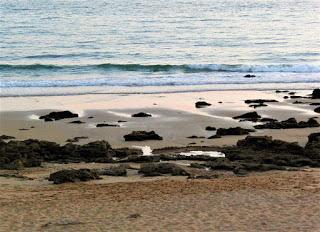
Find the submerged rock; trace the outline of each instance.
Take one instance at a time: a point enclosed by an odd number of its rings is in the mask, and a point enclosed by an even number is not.
[[[198,108],[203,108],[209,106],[211,106],[211,104],[204,101],[199,101],[195,103],[195,107]]]
[[[101,124],[98,124],[95,126],[99,128],[100,127],[121,127],[119,125],[115,124],[99,123]]]
[[[48,181],[53,181],[54,184],[59,184],[71,182],[87,181],[91,180],[100,179],[99,175],[96,172],[89,169],[81,169],[77,170],[72,169],[68,170],[64,170],[58,171],[54,173],[50,174]]]
[[[75,121],[68,122],[71,124],[84,124],[85,122],[79,120],[75,120]]]
[[[137,141],[154,140],[162,140],[164,139],[153,131],[148,132],[146,131],[134,131],[129,134],[124,136],[125,141]]]
[[[188,176],[189,174],[186,170],[178,165],[171,163],[149,163],[145,164],[142,164],[140,169],[139,172],[139,173],[144,175],[145,176],[159,176],[165,174],[169,174],[175,176],[181,175],[182,176]]]
[[[248,74],[243,77],[248,78],[253,78],[257,76],[250,74]]]
[[[132,117],[152,117],[152,115],[147,113],[141,112],[138,113],[134,114],[133,113]]]
[[[269,99],[252,99],[248,100],[245,100],[245,103],[248,104],[260,104],[269,103],[273,103],[278,102],[277,100]]]
[[[60,111],[58,112],[52,112],[46,115],[40,116],[39,119],[44,119],[45,121],[62,120],[60,119],[70,118],[74,118],[78,117],[78,114],[75,114],[69,111]]]

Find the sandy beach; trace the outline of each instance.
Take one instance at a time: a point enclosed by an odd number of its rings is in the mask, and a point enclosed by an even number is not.
[[[201,180],[178,176],[141,177],[138,173],[140,163],[126,163],[131,166],[126,177],[117,177],[105,176],[101,179],[82,183],[68,183],[54,186],[47,178],[51,173],[66,169],[102,169],[114,164],[96,163],[53,163],[49,162],[37,167],[18,170],[0,170],[0,231],[198,231],[320,231],[320,209],[317,202],[320,202],[320,179],[319,168],[304,168],[291,171],[252,172],[244,177],[239,177],[228,171],[215,172],[218,178]],[[266,118],[285,120],[291,117],[304,121],[319,115],[310,104],[319,102],[315,99],[283,99],[288,93],[278,93],[274,91],[215,91],[211,92],[121,95],[109,95],[99,94],[72,96],[12,97],[1,98],[0,127],[1,134],[13,136],[18,140],[33,139],[47,140],[64,145],[68,139],[78,136],[87,136],[75,144],[83,144],[99,140],[106,140],[115,148],[142,146],[149,146],[153,149],[172,147],[181,147],[192,146],[196,149],[234,145],[247,136],[225,136],[215,139],[206,139],[216,132],[205,130],[207,126],[219,128],[240,127],[250,129],[262,123],[246,121],[240,122],[231,117],[254,111]],[[268,136],[288,142],[296,142],[302,146],[307,143],[309,134],[319,132],[319,127],[311,128],[283,129],[279,130],[265,129],[249,133],[254,136]],[[50,122],[46,122],[38,117],[55,110],[69,110],[80,115],[77,119],[85,123],[72,124],[73,118]],[[164,140],[154,141],[125,141],[123,136],[135,130],[153,130],[162,136]],[[272,99],[277,101],[255,109],[243,102],[249,99]],[[208,175],[206,170],[188,168],[192,161],[171,161],[185,167],[192,173]],[[149,113],[153,117],[143,118],[134,118],[130,115],[139,112]],[[213,105],[203,108],[195,108],[196,101],[205,101]],[[99,123],[119,124],[119,127],[95,127]],[[297,91],[296,96],[306,96],[313,91]],[[297,100],[305,102],[302,104],[292,104]],[[195,135],[201,138],[186,138]],[[166,152],[165,148],[157,152]]]

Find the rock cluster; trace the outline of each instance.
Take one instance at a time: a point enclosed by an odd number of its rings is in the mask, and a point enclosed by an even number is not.
[[[285,129],[300,128],[304,128],[319,127],[320,125],[314,118],[310,118],[307,122],[303,121],[298,122],[295,118],[289,118],[289,119],[282,121],[278,122],[278,121],[267,122],[266,124],[259,125],[255,125],[254,128],[257,129]]]

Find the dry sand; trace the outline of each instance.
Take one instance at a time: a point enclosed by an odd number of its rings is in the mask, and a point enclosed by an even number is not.
[[[229,177],[211,180],[187,180],[182,177],[176,178],[170,177],[139,179],[134,181],[109,183],[95,182],[55,185],[50,184],[30,185],[27,180],[18,180],[10,179],[0,185],[0,231],[7,231],[320,231],[320,169],[309,169],[305,171],[285,172],[269,172],[261,174],[254,174],[247,177]]]

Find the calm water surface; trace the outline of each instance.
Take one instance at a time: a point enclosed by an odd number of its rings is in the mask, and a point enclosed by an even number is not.
[[[127,89],[134,87],[148,87],[167,86],[180,88],[198,85],[203,88],[224,89],[230,86],[237,88],[257,88],[293,85],[300,88],[320,87],[320,0],[312,0],[162,0],[89,0],[7,0],[0,3],[0,95],[55,94],[68,94],[71,88],[73,93],[91,92],[97,88],[106,92],[111,88],[116,87]],[[255,74],[255,78],[250,79],[242,77],[248,73]]]

